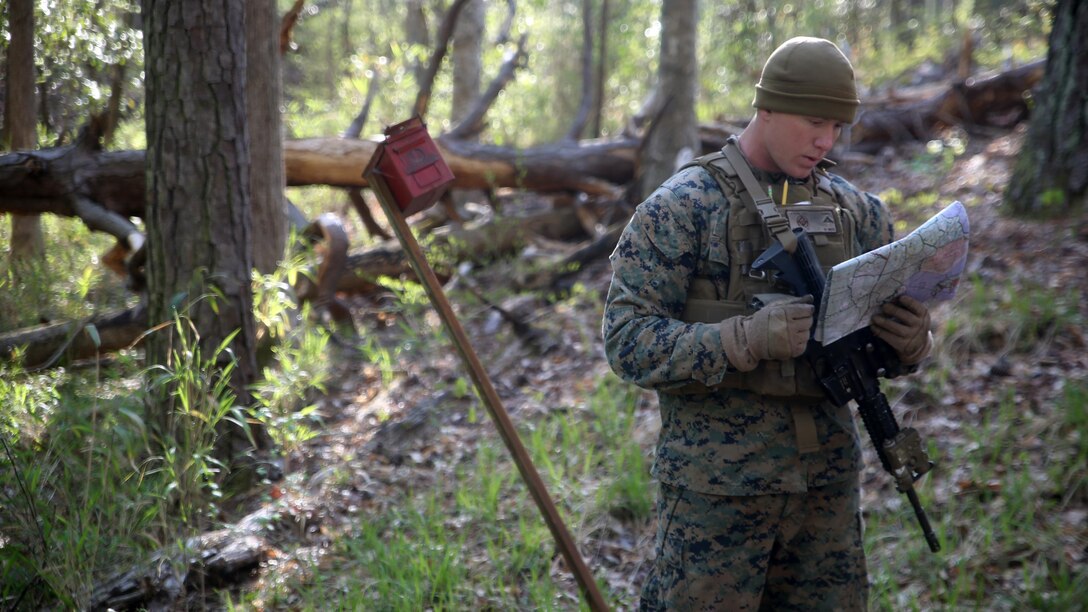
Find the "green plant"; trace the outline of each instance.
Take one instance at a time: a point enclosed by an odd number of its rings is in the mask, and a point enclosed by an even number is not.
[[[237,332],[230,334],[216,347],[206,354],[201,345],[199,333],[188,318],[176,313],[173,325],[171,357],[168,365],[155,365],[148,369],[149,391],[152,397],[165,398],[169,412],[161,422],[153,445],[159,453],[144,461],[145,474],[153,474],[166,484],[159,497],[165,516],[180,520],[181,525],[190,530],[202,530],[215,521],[223,494],[221,487],[228,468],[216,455],[216,445],[219,439],[222,425],[230,424],[248,432],[248,423],[231,387],[231,376],[236,365],[234,360],[227,357],[227,349]]]
[[[88,264],[87,253],[105,252],[112,244],[113,240],[102,233],[90,231],[80,222],[51,215],[42,217],[42,229],[45,246],[44,258],[25,261],[13,261],[7,257],[0,258],[0,332],[38,324],[43,320],[68,320],[85,318],[97,311],[124,306],[128,299],[121,280],[102,268]],[[0,223],[0,244],[8,244],[10,240],[8,223]]]
[[[103,378],[99,371],[89,378],[68,373],[52,372],[29,374],[10,367],[0,373],[0,403],[6,407],[1,434],[4,450],[0,463],[0,607],[11,608],[18,602],[35,608],[59,604],[69,608],[85,607],[95,582],[118,567],[135,562],[147,548],[159,541],[154,528],[160,507],[157,502],[161,484],[140,478],[140,464],[148,454],[146,426],[139,414],[138,401],[121,391],[127,383],[117,372]]]

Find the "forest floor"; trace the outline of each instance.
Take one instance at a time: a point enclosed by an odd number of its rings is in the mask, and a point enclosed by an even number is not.
[[[965,423],[979,423],[1010,398],[1026,414],[1046,414],[1069,381],[1088,379],[1088,340],[1081,325],[1027,331],[996,320],[953,329],[947,324],[957,311],[977,307],[982,291],[998,302],[1011,305],[1024,286],[1076,297],[1088,295],[1088,222],[1082,214],[1078,219],[1031,221],[1001,217],[997,209],[1023,134],[1018,132],[994,137],[972,136],[959,156],[914,145],[864,161],[850,160],[837,171],[863,189],[879,193],[894,188],[900,193],[888,197],[902,235],[957,198],[967,205],[972,233],[967,273],[977,280],[965,282],[957,299],[935,308],[934,319],[939,338],[930,372],[894,384],[888,394],[898,416],[943,451],[979,443],[962,434]],[[364,360],[359,349],[331,345],[333,378],[316,401],[321,422],[318,435],[301,446],[289,459],[284,479],[266,486],[243,507],[247,513],[269,504],[292,516],[299,528],[279,535],[275,548],[241,596],[260,605],[274,585],[302,584],[316,571],[330,571],[336,559],[325,554],[337,538],[350,537],[356,525],[403,503],[420,491],[448,484],[472,456],[483,439],[497,440],[496,428],[470,393],[452,391],[467,373],[449,344],[424,339],[423,349],[385,366]],[[510,416],[522,431],[551,410],[576,410],[608,373],[600,337],[601,306],[611,274],[604,258],[587,266],[577,277],[591,299],[550,303],[531,295],[509,297],[502,303],[519,312],[532,312],[530,323],[540,334],[537,346],[516,339],[495,312],[476,301],[456,308]],[[621,608],[633,609],[653,552],[653,519],[608,516],[589,526],[581,521],[574,535],[598,581],[608,586]],[[356,299],[351,303],[362,338],[392,346],[403,331],[391,309],[380,301]],[[864,510],[902,503],[862,433],[867,467],[862,476]],[[994,486],[948,462],[929,474],[936,499]],[[637,405],[635,434],[649,465],[659,423],[655,396],[642,392]],[[1072,548],[1084,545],[1088,500],[1081,498],[1063,506],[1063,515],[1053,519],[1073,524]],[[500,287],[511,270],[500,265],[472,271],[474,281],[484,288]],[[555,561],[551,576],[577,597],[577,590],[560,561]],[[879,552],[870,556],[870,572],[892,571],[882,565],[890,560]],[[532,247],[538,255],[575,246],[540,243]],[[1079,322],[1088,320],[1086,300],[1075,299]],[[423,323],[440,331],[435,314],[423,314]],[[1071,550],[1073,562],[1083,566],[1087,552]],[[483,555],[482,551],[463,550],[464,556]],[[917,530],[912,520],[904,520],[907,529]]]

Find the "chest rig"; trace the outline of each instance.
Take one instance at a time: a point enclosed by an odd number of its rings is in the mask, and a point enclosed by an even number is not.
[[[852,213],[841,206],[825,171],[819,169],[805,181],[767,187],[757,180],[733,139],[721,151],[698,158],[688,164],[701,166],[714,177],[730,206],[712,213],[710,221],[710,237],[698,264],[681,319],[686,322],[716,323],[734,316],[749,315],[788,292],[766,275],[752,273],[751,264],[772,242],[772,237],[784,242],[796,240],[790,228],[803,227],[812,239],[818,259],[825,270],[854,256],[855,219]],[[802,358],[785,361],[763,361],[751,372],[728,371],[722,381],[710,388],[697,382],[682,389],[682,393],[707,392],[724,388],[746,389],[763,395],[809,399],[814,403],[822,400],[824,394],[807,362]]]

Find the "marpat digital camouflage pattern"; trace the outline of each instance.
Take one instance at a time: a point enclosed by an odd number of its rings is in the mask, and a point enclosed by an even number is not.
[[[741,196],[730,192],[728,199],[713,176],[701,166],[691,166],[671,177],[637,208],[611,257],[613,272],[603,323],[606,357],[621,379],[658,392],[662,425],[652,472],[661,484],[657,510],[658,526],[655,563],[642,589],[641,609],[702,609],[754,610],[768,605],[775,609],[865,610],[868,588],[860,522],[858,479],[862,459],[857,429],[849,410],[812,397],[763,395],[748,390],[725,388],[703,393],[683,393],[697,382],[710,388],[722,381],[729,367],[717,323],[687,323],[681,320],[695,278],[710,279],[720,295],[729,287],[730,251],[719,237],[731,235],[723,228],[732,206],[744,206]],[[892,220],[881,202],[837,176],[829,177],[835,202],[853,218],[854,253],[866,252],[892,241]],[[812,413],[819,449],[801,454],[792,410],[799,404]],[[781,185],[787,176],[752,169],[762,186]]]

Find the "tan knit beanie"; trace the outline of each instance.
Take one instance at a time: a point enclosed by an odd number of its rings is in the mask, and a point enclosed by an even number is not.
[[[859,103],[852,66],[849,61],[834,43],[824,39],[809,37],[796,37],[785,42],[772,53],[765,64],[756,90],[753,106],[760,109],[831,119],[849,124],[853,123]]]

